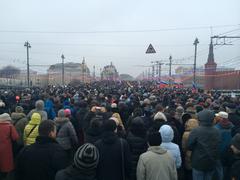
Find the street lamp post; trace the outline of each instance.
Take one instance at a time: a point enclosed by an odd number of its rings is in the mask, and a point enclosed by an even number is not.
[[[197,49],[197,44],[199,43],[198,38],[196,38],[193,44],[195,47],[194,61],[194,66],[193,79],[194,86],[196,86],[196,63]]]
[[[27,40],[27,43],[26,41],[24,45],[27,49],[27,86],[30,87],[30,77],[29,62],[29,48],[31,48],[31,46],[29,42]]]

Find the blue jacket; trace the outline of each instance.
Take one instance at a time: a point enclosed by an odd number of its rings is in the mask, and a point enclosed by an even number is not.
[[[174,132],[172,128],[168,125],[164,125],[160,128],[159,132],[161,133],[162,140],[162,144],[160,146],[165,149],[171,154],[175,161],[176,167],[179,168],[181,167],[182,160],[181,157],[180,150],[178,145],[174,143],[172,143],[172,141],[174,137]]]
[[[221,155],[225,155],[224,154],[229,146],[230,146],[231,141],[232,137],[231,134],[231,130],[234,126],[233,125],[230,121],[225,121],[225,123],[221,122],[220,122],[215,125],[215,129],[216,128],[219,130],[221,139],[220,147],[220,151]]]

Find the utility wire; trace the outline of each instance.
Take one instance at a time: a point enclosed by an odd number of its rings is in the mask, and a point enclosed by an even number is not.
[[[205,29],[209,29],[209,27],[215,28],[234,27],[239,25],[233,24],[230,25],[223,25],[205,26],[187,27],[176,27],[170,28],[154,29],[136,30],[118,30],[94,31],[36,31],[18,30],[0,30],[0,33],[23,33],[44,34],[88,34],[111,33],[139,33],[154,32],[171,31],[184,30],[188,30]]]

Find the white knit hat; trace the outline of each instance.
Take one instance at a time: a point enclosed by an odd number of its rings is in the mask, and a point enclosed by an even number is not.
[[[0,115],[0,120],[9,121],[11,121],[11,118],[9,114],[8,113],[4,113]]]

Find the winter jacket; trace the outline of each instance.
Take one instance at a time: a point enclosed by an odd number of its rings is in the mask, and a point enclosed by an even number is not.
[[[11,119],[12,117],[13,124],[15,127],[18,133],[19,137],[19,140],[18,138],[17,142],[20,146],[24,145],[23,138],[24,131],[25,127],[28,123],[28,120],[25,114],[23,113],[17,113],[15,112],[11,114]]]
[[[161,133],[162,141],[161,147],[164,149],[166,149],[172,156],[175,161],[177,169],[178,168],[182,167],[181,166],[182,161],[179,146],[177,144],[170,142],[173,140],[174,136],[174,132],[170,125],[164,125],[160,128],[159,132]]]
[[[30,121],[29,122],[25,127],[23,137],[24,145],[29,145],[35,143],[35,141],[38,135],[38,129],[41,122],[41,117],[39,113],[33,113],[33,114]]]
[[[98,180],[122,180],[123,178],[123,171],[122,166],[124,165],[125,178],[129,178],[130,177],[131,167],[131,159],[130,152],[128,144],[125,139],[118,138],[116,134],[112,132],[105,132],[102,139],[96,142],[96,147],[98,148],[100,157],[99,162],[97,169],[97,174]],[[122,147],[121,145],[122,142]]]
[[[221,138],[220,149],[221,157],[223,156],[231,142],[232,137],[231,135],[231,131],[234,126],[233,125],[229,120],[222,120],[216,124],[215,127],[216,128],[219,130]]]
[[[129,145],[131,154],[131,170],[132,168],[131,175],[131,180],[136,180],[136,171],[137,165],[139,158],[139,157],[142,153],[146,152],[146,151],[148,147],[146,139],[145,139],[141,137],[136,136],[131,132],[129,132],[127,136],[127,141]]]
[[[0,119],[0,172],[6,172],[4,173],[11,172],[14,168],[13,153],[12,146],[12,142],[17,140],[19,136],[15,128],[10,121],[8,121]]]
[[[41,119],[42,121],[47,120],[48,120],[48,116],[46,111],[44,109],[44,102],[41,100],[37,100],[39,101],[36,101],[35,105],[35,109],[31,110],[28,114],[27,116],[29,120],[30,119],[33,113],[39,113],[41,115]]]
[[[185,156],[185,164],[184,162],[185,167],[187,170],[191,170],[192,169],[191,164],[191,150],[190,152],[187,148],[187,144],[190,132],[195,128],[199,126],[199,122],[195,119],[190,119],[186,122],[185,127],[185,131],[182,138],[182,149]]]
[[[58,171],[56,175],[55,180],[96,180],[96,170],[87,171],[81,170],[77,168],[72,165],[70,166],[65,169]]]
[[[29,146],[26,146],[20,154],[19,154],[17,162],[16,175],[16,180],[54,180],[55,178],[56,172],[67,167],[68,160],[66,152],[62,149],[62,148],[54,139],[47,137],[38,136],[35,143]]]
[[[56,121],[57,129],[57,137],[56,139],[59,144],[63,147],[63,149],[67,150],[74,149],[77,147],[78,143],[78,141],[75,130],[72,124],[68,118],[56,118],[55,123]]]
[[[137,167],[137,180],[161,180],[159,179],[166,180],[177,180],[177,173],[175,164],[174,160],[170,154],[164,149],[158,146],[152,146],[148,148],[148,151],[142,154],[139,159]]]
[[[192,151],[192,155],[191,159],[192,167],[193,168],[200,171],[209,171],[214,169],[216,164],[216,161],[219,160],[219,153],[220,153],[219,149],[220,143],[220,139],[221,139],[219,131],[215,128],[211,126],[203,126],[200,122],[200,126],[192,130],[189,136],[188,142],[188,146],[187,144],[189,150]]]

